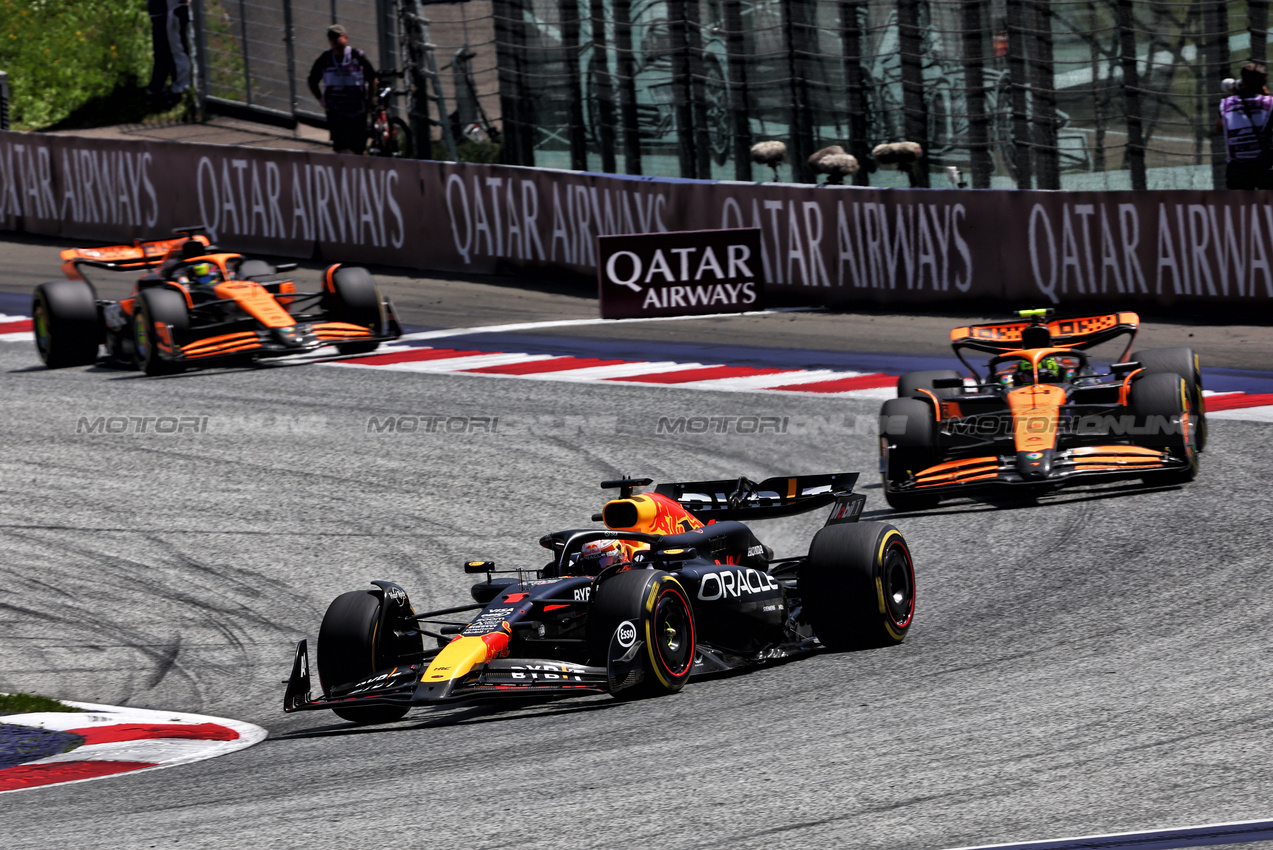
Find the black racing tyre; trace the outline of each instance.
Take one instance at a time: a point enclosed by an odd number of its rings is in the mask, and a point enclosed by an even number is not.
[[[919,392],[921,389],[930,391],[938,398],[950,398],[958,395],[962,392],[959,387],[955,387],[935,389],[932,384],[939,379],[951,379],[962,380],[962,376],[955,370],[929,370],[908,373],[898,378],[898,398],[927,398],[926,394]]]
[[[675,693],[682,688],[692,672],[696,637],[692,606],[688,594],[678,580],[667,572],[641,569],[621,572],[603,581],[593,591],[588,624],[589,649],[593,665],[606,666],[611,638],[619,626],[626,622],[636,626],[637,638],[643,642],[640,650],[644,675],[640,683],[615,694],[618,698],[641,698]]]
[[[365,268],[337,266],[329,269],[330,288],[324,299],[324,309],[330,319],[366,327],[374,334],[379,333],[382,320],[381,296],[373,277]],[[337,349],[343,354],[367,353],[376,349],[380,343],[371,340],[337,344]]]
[[[1194,479],[1198,471],[1197,434],[1184,414],[1189,410],[1188,382],[1178,374],[1166,372],[1146,375],[1133,380],[1129,397],[1129,404],[1138,432],[1134,437],[1137,444],[1150,448],[1168,451],[1188,464],[1185,469],[1169,473],[1156,473],[1144,477],[1145,483],[1185,483]]]
[[[896,645],[903,641],[913,620],[915,601],[915,580],[912,560],[907,544],[899,531],[889,523],[859,522],[827,526],[817,532],[811,543],[807,561],[798,573],[798,586],[805,617],[819,640],[831,650],[839,651]]]
[[[373,591],[351,591],[338,596],[328,608],[321,623],[317,647],[317,664],[320,682],[324,695],[329,697],[333,688],[368,678],[381,668],[382,650],[377,632],[382,601],[381,593]],[[391,722],[404,716],[409,709],[404,706],[335,707],[334,713],[345,720],[365,724]]]
[[[940,498],[930,493],[895,490],[896,486],[911,475],[934,464],[936,460],[937,423],[932,402],[913,398],[898,398],[885,401],[880,414],[880,430],[884,494],[889,505],[899,511],[918,510],[935,506]]]
[[[156,346],[155,329],[156,322],[171,326],[172,341],[176,346],[187,342],[189,323],[188,305],[182,294],[175,289],[167,287],[154,287],[141,290],[135,298],[132,323],[134,346],[134,360],[137,367],[152,376],[173,373],[182,370],[181,364],[162,359]]]
[[[1207,439],[1207,430],[1205,412],[1205,402],[1199,357],[1190,347],[1147,350],[1133,353],[1131,359],[1140,363],[1145,374],[1166,373],[1176,373],[1186,380],[1189,389],[1190,415],[1196,431],[1196,451],[1204,451]]]
[[[88,283],[78,280],[63,280],[44,283],[36,287],[32,301],[33,327],[37,350],[46,367],[52,369],[86,365],[96,362],[99,346],[103,338],[102,323],[98,313],[94,291]]]

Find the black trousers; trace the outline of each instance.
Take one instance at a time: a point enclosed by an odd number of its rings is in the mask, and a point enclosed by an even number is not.
[[[1273,172],[1270,168],[1268,163],[1261,160],[1234,160],[1226,163],[1226,188],[1232,190],[1256,190],[1273,189]]]
[[[166,0],[152,0],[148,5],[152,27],[153,57],[152,74],[148,87],[151,95],[158,96],[164,92],[166,83],[171,77],[173,89],[182,91],[190,85],[190,56],[187,33],[189,18],[189,7],[181,5],[169,13]]]

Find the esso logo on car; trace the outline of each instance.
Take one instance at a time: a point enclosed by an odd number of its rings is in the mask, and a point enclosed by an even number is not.
[[[726,598],[735,598],[745,595],[762,594],[779,588],[778,583],[766,573],[750,568],[745,570],[710,573],[703,576],[698,593],[698,598],[707,602]]]
[[[637,631],[635,624],[630,621],[624,621],[616,628],[616,637],[620,646],[624,648],[631,648],[636,641]]]

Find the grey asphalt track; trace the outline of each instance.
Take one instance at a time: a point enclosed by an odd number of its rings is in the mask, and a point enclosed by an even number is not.
[[[634,325],[577,327],[539,331],[542,336],[625,338],[648,343],[654,352],[662,341],[732,346],[744,345],[782,349],[897,353],[950,357],[949,329],[987,317],[964,311],[897,312],[882,308],[843,311],[790,312],[777,315],[750,315]],[[393,268],[374,268],[378,282],[393,301],[405,323],[435,327],[472,327],[513,322],[598,318],[595,289],[577,279],[527,285],[510,277],[479,277],[412,272]],[[1143,317],[1137,349],[1190,346],[1205,354],[1204,366],[1273,371],[1273,329],[1256,306],[1235,307],[1233,315],[1202,314],[1194,304],[1182,303]],[[20,294],[25,300],[38,283],[60,277],[57,251],[62,248],[97,244],[0,232],[0,294]],[[116,299],[128,296],[134,276],[100,271],[96,277],[101,297]],[[317,285],[325,264],[304,262],[296,279]],[[1110,303],[1109,310],[1123,309],[1121,305]]]
[[[296,366],[213,371],[156,379],[99,368],[44,371],[30,346],[0,342],[0,689],[233,717],[265,726],[273,737],[241,753],[173,770],[0,796],[3,847],[347,847],[367,844],[448,847],[791,847],[940,848],[1273,817],[1272,670],[1267,659],[1273,584],[1264,530],[1272,520],[1268,424],[1215,420],[1199,480],[1181,489],[1081,488],[1014,507],[962,501],[923,515],[891,514],[875,484],[874,402]],[[823,654],[742,675],[693,682],[678,696],[629,704],[601,696],[503,711],[473,708],[417,712],[384,727],[355,728],[323,713],[283,715],[280,700],[295,640],[314,636],[328,601],[377,577],[400,581],[419,608],[468,600],[462,562],[475,556],[534,567],[546,559],[535,541],[545,530],[584,525],[605,497],[597,482],[625,473],[665,480],[861,470],[869,517],[896,523],[914,550],[919,596],[915,625],[902,647],[851,654]],[[786,435],[657,435],[659,414],[783,416],[797,424]],[[504,433],[369,434],[371,415],[500,416]],[[200,433],[80,433],[100,417],[207,417]],[[756,525],[759,536],[782,554],[798,554],[821,520],[811,516]]]

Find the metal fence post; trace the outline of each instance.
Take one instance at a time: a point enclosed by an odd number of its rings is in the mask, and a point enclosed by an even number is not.
[[[698,0],[694,0],[685,4],[686,18],[685,30],[687,58],[690,82],[689,89],[693,111],[695,158],[695,176],[705,180],[712,176],[712,148],[707,99],[708,94]]]
[[[397,63],[394,17],[391,5],[393,0],[375,0],[376,32],[379,60],[378,69],[389,69],[398,70]]]
[[[866,94],[865,75],[862,63],[862,26],[867,7],[863,0],[851,0],[840,4],[840,22],[849,130],[849,153],[858,159],[860,168],[853,174],[853,185],[870,186],[870,173],[874,165],[870,157],[871,147],[868,140],[870,111]]]
[[[990,118],[986,113],[985,57],[983,21],[984,0],[965,0],[963,7],[965,81],[968,92],[967,98],[969,129],[969,146],[971,181],[973,188],[990,188],[992,175],[995,167],[990,147]]]
[[[1102,89],[1095,95],[1094,108],[1093,162],[1092,171],[1103,173],[1106,169],[1106,124],[1110,109],[1110,96],[1107,89]],[[1089,28],[1093,33],[1090,43],[1090,67],[1093,81],[1099,80],[1104,62],[1108,61],[1104,52],[1101,48],[1098,35],[1100,22],[1096,3],[1088,1]]]
[[[1133,0],[1117,0],[1117,12],[1123,80],[1124,106],[1128,132],[1128,141],[1125,157],[1125,163],[1131,174],[1131,188],[1135,191],[1144,191],[1147,187],[1143,119],[1140,95],[1141,85],[1137,58],[1136,29],[1134,15]]]
[[[196,0],[192,3],[193,11],[195,61],[194,64],[197,71],[194,88],[196,92],[196,111],[200,122],[206,117],[205,106],[209,91],[210,64],[209,59],[205,7],[203,0]]]
[[[1038,175],[1038,189],[1060,189],[1058,136],[1056,125],[1056,100],[1052,42],[1051,11],[1047,0],[1029,0],[1027,7],[1028,27],[1033,33],[1031,44],[1030,80],[1035,104],[1033,133]]]
[[[7,72],[0,71],[0,130],[8,130],[10,126],[10,111],[9,107],[10,99],[10,91]]]
[[[931,145],[928,136],[928,111],[925,99],[923,72],[922,37],[920,26],[920,0],[901,0],[898,4],[898,22],[905,135],[907,140],[918,143],[923,150],[923,156],[915,163],[910,166],[910,185],[927,189],[930,185],[930,166],[935,167],[941,164],[931,153]]]
[[[635,62],[633,54],[631,8],[631,0],[615,0],[614,9],[616,27],[615,34],[620,111],[620,122],[623,129],[625,172],[632,175],[642,175],[642,157],[639,120],[636,99],[635,74]]]
[[[1211,133],[1211,122],[1207,120],[1217,101],[1211,96],[1217,87],[1217,81],[1229,75],[1231,60],[1229,48],[1227,4],[1222,0],[1211,0],[1203,11],[1204,28],[1202,53],[1205,58],[1199,74],[1200,81],[1199,89],[1204,95],[1196,122],[1198,136],[1209,136],[1213,183],[1214,188],[1225,186],[1227,147],[1223,134]]]
[[[788,153],[793,182],[809,183],[816,182],[817,177],[808,166],[807,159],[813,152],[813,139],[812,120],[805,73],[808,32],[808,9],[805,0],[789,0],[781,5],[783,38],[787,65],[789,92],[790,97]]]
[[[680,176],[684,178],[697,178],[693,130],[694,126],[690,70],[686,29],[686,0],[669,0],[668,7],[673,73],[672,86],[675,122],[678,145]]]
[[[284,24],[284,36],[289,98],[289,110],[294,124],[294,128],[299,126],[297,115],[299,105],[297,96],[296,75],[295,44],[295,37],[292,13],[292,0],[283,0]]]
[[[244,68],[244,80],[245,102],[248,106],[252,107],[252,76],[247,26],[248,22],[245,0],[239,0],[239,8],[242,52]]]
[[[580,33],[581,27],[578,0],[559,0],[558,6],[561,24],[563,54],[566,58],[568,102],[567,106],[569,143],[572,170],[582,171],[587,169],[587,144],[580,62]]]
[[[735,179],[742,181],[753,180],[750,150],[752,137],[748,105],[748,77],[747,73],[745,40],[740,3],[723,3],[723,11],[727,42],[727,62],[730,98],[729,108],[731,135],[731,151],[734,159]]]
[[[1268,0],[1248,0],[1248,27],[1251,43],[1251,60],[1265,64],[1267,55],[1268,23],[1269,4]]]
[[[1024,28],[1023,0],[1007,0],[1007,23],[1009,79],[1011,91],[1013,159],[1018,189],[1033,189],[1033,149],[1030,137],[1029,90],[1026,39]],[[1132,60],[1134,65],[1135,57],[1133,44]]]
[[[595,126],[602,171],[610,173],[616,170],[615,145],[616,141],[615,126],[613,77],[610,72],[606,33],[606,0],[590,0],[590,20],[592,51],[587,70],[589,85],[589,103],[596,108],[588,118]]]
[[[534,166],[534,151],[533,147],[535,128],[533,105],[525,91],[526,39],[523,8],[520,2],[508,0],[494,0],[493,8],[503,146],[502,159],[505,164],[527,166]]]

